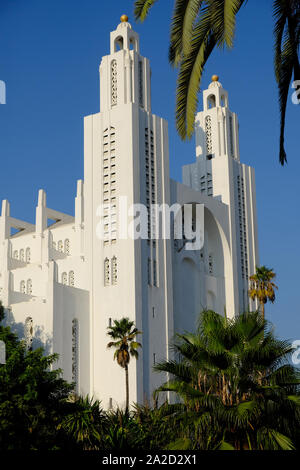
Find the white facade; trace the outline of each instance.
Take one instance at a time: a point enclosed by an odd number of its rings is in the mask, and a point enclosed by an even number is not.
[[[196,163],[183,167],[183,184],[170,180],[169,173],[168,127],[166,121],[151,113],[150,64],[139,52],[139,37],[125,20],[111,34],[110,55],[103,57],[100,67],[100,112],[84,118],[84,181],[78,181],[74,217],[47,208],[45,191],[39,191],[35,225],[12,218],[8,201],[3,201],[0,223],[0,298],[7,311],[6,320],[20,336],[25,338],[29,347],[45,346],[47,353],[57,352],[60,356],[56,367],[61,367],[67,380],[76,382],[77,392],[100,398],[104,407],[124,404],[124,373],[113,359],[113,352],[106,348],[108,341],[107,328],[113,320],[127,315],[143,333],[139,339],[143,345],[138,362],[132,359],[129,369],[131,402],[143,402],[164,379],[162,375],[151,372],[153,363],[170,357],[169,345],[175,332],[194,329],[200,311],[207,307],[232,316],[248,308],[248,276],[254,273],[258,255],[254,170],[239,161],[237,116],[229,110],[227,93],[218,81],[213,81],[204,94],[204,110],[196,116]],[[141,204],[148,208],[153,204],[200,204],[204,215],[204,247],[200,250],[188,251],[181,240],[167,239],[136,239],[120,236],[120,198],[126,196],[128,205]],[[112,204],[112,222],[104,225],[104,239],[98,238],[99,208],[104,204]],[[162,226],[166,225],[168,211],[163,209]],[[49,218],[56,223],[48,225]]]

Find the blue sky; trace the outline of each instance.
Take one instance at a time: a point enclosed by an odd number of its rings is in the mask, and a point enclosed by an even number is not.
[[[99,88],[98,67],[102,56],[109,53],[109,32],[116,28],[121,14],[127,13],[134,28],[141,35],[141,53],[150,59],[152,70],[152,110],[169,121],[170,153],[170,171],[173,178],[181,181],[181,165],[195,161],[194,142],[182,143],[176,133],[174,118],[176,74],[167,61],[170,16],[174,0],[159,0],[145,23],[136,25],[133,20],[133,0],[116,0],[109,2],[98,0],[2,0],[0,6],[0,79],[7,83],[7,105],[0,105],[0,147],[1,169],[0,199],[6,198],[11,202],[12,216],[34,222],[38,189],[45,188],[49,207],[70,213],[74,212],[76,180],[83,177],[83,115],[99,112]],[[223,85],[229,92],[230,107],[239,116],[241,161],[256,168],[258,222],[261,263],[275,269],[279,288],[276,303],[267,307],[267,316],[275,324],[277,335],[292,339],[300,339],[300,311],[298,295],[299,250],[299,175],[300,171],[299,130],[300,106],[293,105],[289,97],[286,133],[288,164],[283,169],[278,162],[278,137],[279,129],[277,91],[273,73],[272,0],[251,0],[239,13],[234,49],[230,51],[216,50],[208,62],[202,82],[203,89],[209,84],[211,75],[217,73]],[[200,97],[199,110],[203,107]]]

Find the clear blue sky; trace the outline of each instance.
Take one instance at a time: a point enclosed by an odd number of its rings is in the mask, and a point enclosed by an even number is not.
[[[134,28],[141,36],[141,53],[150,59],[152,68],[152,108],[154,113],[166,118],[169,122],[171,177],[181,181],[181,165],[194,161],[194,142],[182,143],[176,133],[174,119],[176,72],[170,68],[167,58],[169,26],[173,0],[160,0],[154,7],[146,23],[135,25],[133,19],[133,0],[115,0],[111,2],[100,0],[0,0],[0,79],[7,83],[7,105],[0,105],[0,148],[1,168],[0,199],[8,198],[11,203],[13,216],[34,222],[38,189],[45,188],[49,207],[73,214],[76,180],[83,177],[83,115],[99,112],[99,89],[98,68],[101,57],[109,52],[109,32],[117,26],[121,13],[127,13]],[[279,288],[276,303],[267,307],[267,316],[275,323],[277,335],[292,339],[300,339],[299,274],[299,234],[300,230],[299,209],[299,177],[300,169],[299,130],[300,106],[293,105],[289,98],[286,131],[288,165],[283,168],[278,164],[278,106],[276,86],[273,73],[272,0],[250,0],[238,15],[238,23],[234,51],[215,51],[207,65],[202,84],[206,89],[212,74],[217,73],[223,85],[229,92],[230,108],[239,115],[241,160],[256,168],[258,222],[261,263],[276,270]]]

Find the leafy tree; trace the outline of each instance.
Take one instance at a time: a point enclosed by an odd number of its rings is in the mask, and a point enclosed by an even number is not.
[[[275,289],[279,289],[272,280],[277,276],[272,269],[268,269],[265,265],[260,267],[256,267],[256,273],[250,277],[250,282],[249,297],[253,300],[257,299],[260,305],[262,317],[264,318],[265,314],[265,304],[269,301],[274,303],[275,299]]]
[[[33,450],[37,449],[44,450],[67,448],[71,445],[69,438],[56,428],[61,418],[69,409],[66,400],[74,387],[61,378],[61,370],[50,370],[57,359],[57,355],[44,356],[42,348],[31,351],[27,351],[23,341],[20,341],[10,328],[0,325],[0,339],[4,341],[6,346],[6,365],[0,365],[0,446],[1,450]],[[0,307],[0,316],[3,320],[3,308]]]
[[[197,95],[200,87],[203,71],[208,59],[215,48],[233,48],[236,20],[236,16],[242,6],[247,3],[246,0],[175,0],[171,28],[169,54],[169,60],[172,65],[179,68],[177,88],[177,99],[176,112],[177,130],[182,139],[190,138],[194,131],[194,119],[197,107]],[[284,146],[284,139],[285,119],[288,93],[291,80],[300,80],[299,50],[300,42],[300,0],[273,0],[274,34],[274,61],[275,75],[278,86],[281,124],[280,129],[280,144],[279,159],[282,165],[287,161]],[[135,18],[143,22],[151,8],[158,0],[135,0]]]
[[[134,322],[129,320],[127,317],[120,320],[114,320],[114,326],[108,327],[108,334],[112,339],[117,341],[109,342],[107,346],[109,348],[114,347],[116,350],[114,355],[114,359],[117,359],[117,363],[123,368],[125,369],[126,401],[126,410],[130,409],[129,408],[129,388],[128,367],[130,360],[130,355],[138,360],[138,348],[142,346],[140,343],[135,341],[136,336],[142,333],[134,326]]]
[[[181,437],[170,444],[170,448],[217,449],[248,449],[252,450],[269,449],[293,450],[299,438],[300,410],[300,398],[299,394],[300,372],[287,361],[294,348],[288,343],[275,338],[267,323],[258,312],[242,314],[231,321],[212,311],[204,311],[200,316],[199,326],[196,334],[177,335],[174,347],[177,356],[176,360],[163,362],[156,365],[154,370],[170,373],[171,379],[160,387],[157,392],[173,391],[179,398],[181,402],[169,406],[174,408],[174,413],[181,428]]]

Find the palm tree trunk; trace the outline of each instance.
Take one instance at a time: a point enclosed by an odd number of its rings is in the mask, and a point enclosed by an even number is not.
[[[129,407],[129,384],[128,369],[128,365],[126,365],[125,368],[125,373],[126,389],[126,411],[128,411]]]
[[[265,319],[265,309],[264,302],[261,302],[261,312],[263,320]]]

